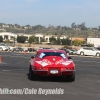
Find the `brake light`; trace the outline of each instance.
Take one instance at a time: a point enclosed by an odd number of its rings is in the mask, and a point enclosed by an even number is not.
[[[71,70],[75,70],[74,69],[73,67],[69,67],[65,69]]]
[[[42,69],[42,67],[35,67],[36,70],[38,70]]]

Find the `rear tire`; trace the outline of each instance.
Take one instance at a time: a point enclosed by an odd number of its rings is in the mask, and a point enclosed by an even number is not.
[[[37,77],[32,70],[31,66],[29,69],[29,79],[32,80],[36,80],[37,78]]]
[[[100,53],[96,53],[96,56],[99,57],[100,57]]]
[[[34,79],[34,74],[31,67],[29,69],[29,79],[32,80]]]
[[[69,81],[74,82],[75,80],[75,72],[73,72],[72,75],[69,75],[68,78]]]

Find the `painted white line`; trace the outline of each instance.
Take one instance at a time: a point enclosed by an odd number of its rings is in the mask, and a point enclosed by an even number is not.
[[[17,73],[19,74],[15,73],[10,73],[9,71],[9,73],[2,71],[4,72],[0,72],[0,74],[4,74],[8,75],[6,74],[13,75],[25,75],[27,74],[23,74]]]
[[[9,70],[1,70],[4,71],[11,71]]]
[[[26,70],[24,69],[12,69],[10,70],[1,70],[4,71],[13,71],[22,70]]]
[[[12,70],[10,71],[22,70],[26,70],[24,69],[14,69]]]
[[[8,64],[6,63],[0,62],[0,64]]]
[[[7,55],[2,55],[5,56],[16,57],[21,57],[28,58],[32,58],[30,57],[21,56],[17,56]]]

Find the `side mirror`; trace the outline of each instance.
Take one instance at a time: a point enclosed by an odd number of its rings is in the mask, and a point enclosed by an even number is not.
[[[34,59],[34,56],[33,56],[30,58]]]
[[[73,59],[70,57],[68,57],[68,59]]]

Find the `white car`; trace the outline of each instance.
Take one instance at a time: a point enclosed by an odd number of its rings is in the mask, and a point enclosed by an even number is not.
[[[84,47],[80,49],[77,51],[77,54],[81,55],[85,55],[98,56],[99,57],[100,55],[100,51],[93,47]]]
[[[0,47],[2,50],[3,51],[12,51],[14,47],[9,46],[9,45],[4,43],[0,43]]]
[[[0,45],[1,50],[4,51],[8,51],[10,49],[6,46]]]

